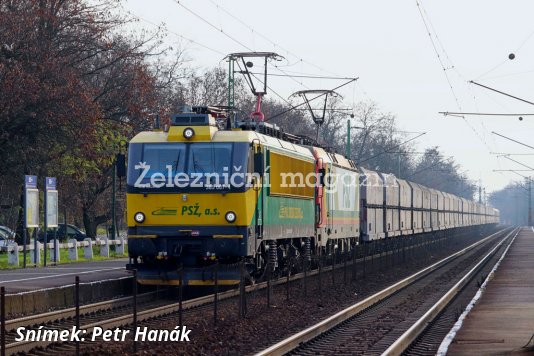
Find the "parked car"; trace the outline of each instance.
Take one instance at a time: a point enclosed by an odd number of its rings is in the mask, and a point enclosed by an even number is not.
[[[12,240],[10,239],[8,235],[4,230],[0,230],[0,247],[6,247]]]
[[[0,232],[4,232],[10,239],[15,239],[16,235],[16,233],[12,230],[6,226],[1,226],[0,224]]]
[[[9,228],[5,226],[0,226],[0,246],[6,246],[10,242],[15,241],[17,235],[14,231]]]
[[[82,241],[87,237],[86,233],[79,228],[74,225],[66,224],[66,230],[67,240],[74,239],[78,241]],[[57,230],[56,234],[52,228],[47,231],[47,241],[50,241],[54,239],[54,234],[59,240],[64,241],[65,239],[65,224],[59,224]],[[39,241],[43,242],[44,238],[44,234],[40,234]]]

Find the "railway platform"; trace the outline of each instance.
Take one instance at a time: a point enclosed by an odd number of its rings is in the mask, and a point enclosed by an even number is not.
[[[44,267],[30,267],[23,269],[12,269],[0,270],[0,285],[5,287],[7,293],[16,293],[33,291],[42,289],[55,288],[73,284],[77,274],[82,283],[94,282],[130,276],[125,267],[128,262],[127,258],[120,259],[62,264],[56,266]]]
[[[456,335],[448,350],[448,355],[478,355],[531,354],[534,350],[531,339],[534,333],[534,228],[524,227],[520,231],[494,275],[487,285],[486,290],[465,319],[461,328]]]
[[[80,302],[84,304],[113,298],[131,293],[132,282],[130,273],[124,268],[129,259],[121,258],[121,259],[63,264],[47,267],[29,267],[25,269],[0,270],[0,286],[5,287],[6,293],[6,314],[11,317],[46,312],[50,310],[72,306],[74,302],[74,291],[75,277],[78,276],[80,280]]]

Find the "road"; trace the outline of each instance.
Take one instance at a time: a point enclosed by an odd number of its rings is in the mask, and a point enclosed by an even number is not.
[[[47,267],[29,267],[25,269],[0,270],[0,286],[6,286],[6,293],[12,293],[36,290],[63,286],[73,284],[77,274],[80,278],[81,283],[120,278],[130,275],[126,270],[125,266],[128,261],[127,257],[119,259],[90,262],[71,263]]]

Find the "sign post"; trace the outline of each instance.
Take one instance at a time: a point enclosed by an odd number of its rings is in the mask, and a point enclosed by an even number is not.
[[[37,228],[39,224],[39,192],[37,188],[37,177],[32,175],[25,175],[24,204],[24,218],[23,241],[23,267],[26,268],[27,258],[26,254],[27,252],[27,232],[28,228]],[[37,247],[37,239],[35,242],[35,247]]]
[[[44,213],[44,266],[46,266],[47,254],[48,232],[48,228],[54,228],[54,232],[58,226],[58,192],[55,187],[57,186],[55,177],[47,177],[45,178]],[[54,257],[57,253],[57,239],[54,238]]]

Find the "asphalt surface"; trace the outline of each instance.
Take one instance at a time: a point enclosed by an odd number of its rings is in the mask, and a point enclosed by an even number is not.
[[[121,278],[129,276],[129,272],[125,270],[125,266],[128,262],[128,258],[90,262],[71,263],[47,267],[28,267],[25,269],[0,270],[0,286],[6,287],[6,293],[15,293],[57,287],[74,284],[75,280],[75,276],[79,275],[81,284],[82,283]]]

